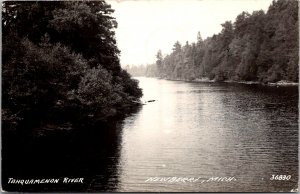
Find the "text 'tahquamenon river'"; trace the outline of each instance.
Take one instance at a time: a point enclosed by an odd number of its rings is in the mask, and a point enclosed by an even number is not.
[[[298,179],[298,87],[276,87],[226,83],[202,83],[164,80],[152,78],[142,78],[137,78],[144,93],[142,101],[155,100],[146,104],[136,113],[125,119],[121,130],[118,162],[111,167],[115,173],[107,183],[113,185],[115,191],[130,192],[250,192],[296,191]]]

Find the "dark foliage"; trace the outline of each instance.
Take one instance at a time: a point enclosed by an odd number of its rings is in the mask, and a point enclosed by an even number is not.
[[[265,83],[270,82],[284,81],[298,82],[298,55],[299,47],[298,30],[299,26],[298,19],[298,2],[295,0],[280,0],[272,2],[266,14],[262,11],[255,11],[251,14],[244,12],[238,15],[234,23],[228,21],[222,24],[222,31],[218,34],[208,38],[203,41],[199,32],[196,43],[189,44],[188,42],[182,47],[178,41],[174,45],[173,52],[162,59],[160,50],[157,56],[156,69],[152,64],[144,68],[144,75],[148,75],[146,69],[152,69],[150,76],[163,77],[161,78],[192,80],[205,77],[219,81],[229,80],[236,81],[256,81]],[[127,70],[134,74],[134,67]]]
[[[54,109],[65,111],[69,109],[77,110],[77,113],[91,117],[104,118],[115,115],[122,111],[122,107],[133,105],[133,101],[138,101],[142,94],[137,82],[131,79],[127,72],[121,69],[119,62],[119,53],[114,35],[114,30],[117,26],[115,19],[111,17],[112,9],[104,0],[98,1],[78,2],[64,1],[33,1],[29,2],[15,1],[3,1],[2,17],[3,43],[3,58],[2,73],[3,93],[2,97],[3,103],[3,119],[15,123],[26,118],[25,114],[46,113]]]

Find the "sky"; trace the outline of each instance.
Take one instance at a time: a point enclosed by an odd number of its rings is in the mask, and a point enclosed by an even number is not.
[[[183,46],[188,40],[190,44],[197,41],[197,33],[200,32],[203,39],[210,37],[214,34],[218,34],[222,29],[221,24],[226,21],[230,21],[234,22],[237,15],[244,11],[251,13],[257,10],[267,10],[273,0],[106,0],[116,12],[112,15],[117,19],[118,27],[116,30],[116,38],[118,47],[121,51],[120,60],[123,67],[127,65],[142,65],[155,63],[156,59],[156,55],[159,49],[162,51],[163,55],[169,54],[172,50],[174,43],[178,40]]]

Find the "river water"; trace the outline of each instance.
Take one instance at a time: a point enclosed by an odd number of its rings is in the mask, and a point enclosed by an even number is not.
[[[139,77],[139,82],[144,94],[142,101],[156,100],[147,103],[123,120],[101,125],[91,129],[83,126],[79,129],[68,130],[52,122],[48,123],[42,122],[42,126],[29,129],[24,125],[24,130],[30,132],[10,135],[4,134],[2,152],[2,184],[6,190],[15,191],[70,191],[93,192],[106,191],[129,192],[262,192],[290,191],[297,189],[298,175],[298,87],[278,87],[225,83],[207,83],[175,81]],[[84,184],[50,184],[32,185],[8,184],[8,178],[23,179],[30,179],[59,178],[63,181],[63,177],[84,178]],[[194,178],[195,182],[180,182],[154,181],[150,177],[166,178],[171,177],[182,178]],[[284,175],[290,180],[270,180],[273,175]],[[206,181],[209,180],[221,180],[215,177],[235,177],[230,181]]]
[[[298,87],[275,87],[222,83],[197,83],[178,81],[172,81],[149,78],[137,78],[144,93],[143,101],[156,100],[143,106],[142,110],[124,120],[120,146],[120,155],[117,174],[119,181],[116,190],[121,191],[152,191],[157,192],[161,191],[221,192],[232,191],[236,192],[267,191],[288,191],[297,188],[298,168]],[[201,177],[200,180],[204,180],[214,177],[235,177],[237,181],[225,182],[202,182],[185,183],[181,182],[175,183],[155,181],[145,181],[150,177]],[[283,181],[276,180],[270,181],[271,175],[290,175],[292,179]]]

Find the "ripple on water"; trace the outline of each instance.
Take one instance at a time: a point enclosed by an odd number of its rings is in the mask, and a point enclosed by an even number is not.
[[[193,83],[177,82],[147,78],[139,78],[140,84],[144,92],[143,100],[154,99],[158,101],[146,105],[136,114],[124,120],[119,166],[118,171],[119,181],[116,191],[140,191],[157,192],[161,191],[194,192],[256,192],[289,191],[295,187],[298,179],[298,112],[297,108],[298,89],[265,88],[257,85],[248,86],[235,84],[205,83]],[[198,183],[184,184],[148,183],[144,181],[149,177],[169,177],[167,176],[200,177],[207,178],[217,176],[235,176],[238,180],[234,183],[212,183],[202,184]],[[293,178],[289,181],[275,182],[268,180],[272,174],[291,174]]]

